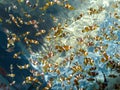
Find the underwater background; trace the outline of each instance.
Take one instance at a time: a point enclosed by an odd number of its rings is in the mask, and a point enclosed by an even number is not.
[[[120,90],[120,0],[0,0],[0,90]]]

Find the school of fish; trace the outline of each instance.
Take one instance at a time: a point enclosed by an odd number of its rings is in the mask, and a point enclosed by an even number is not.
[[[36,84],[35,90],[41,90],[40,88],[42,84],[41,80],[38,78],[40,77],[48,83],[42,90],[109,90],[111,87],[115,90],[120,90],[120,83],[118,82],[110,86],[109,85],[109,80],[119,78],[120,76],[120,0],[73,0],[73,4],[69,2],[72,0],[45,0],[41,3],[44,3],[44,6],[40,6],[41,0],[34,0],[34,3],[32,3],[32,0],[14,0],[14,2],[4,9],[8,12],[12,10],[18,12],[19,9],[21,11],[21,15],[17,16],[13,14],[9,14],[9,19],[6,20],[6,23],[9,24],[14,23],[19,29],[25,25],[29,26],[34,28],[34,33],[30,30],[24,30],[24,33],[18,34],[7,29],[7,26],[4,31],[6,33],[8,42],[7,47],[12,52],[13,48],[15,47],[15,43],[22,42],[26,46],[26,50],[29,52],[30,56],[26,56],[24,51],[14,53],[13,58],[21,60],[21,55],[25,55],[29,62],[28,64],[22,65],[16,65],[19,70],[28,70],[33,75],[26,76],[21,85],[30,84]],[[39,29],[41,23],[45,23],[44,15],[46,15],[47,10],[52,7],[58,7],[58,6],[69,11],[66,14],[68,17],[61,22],[60,15],[56,16],[51,13],[50,12],[49,17],[55,25],[48,30],[44,29]],[[6,76],[12,79],[10,86],[14,85],[16,83],[15,79],[16,75],[15,76],[14,69],[15,65],[11,63],[10,68],[10,72]],[[32,18],[34,14],[33,13],[38,10],[40,11],[40,16],[38,12],[37,19]],[[40,45],[41,47],[38,51],[34,51],[33,48]],[[25,10],[22,6],[24,6],[30,10]],[[2,23],[3,18],[0,17],[0,23]],[[38,38],[42,38],[42,44],[40,39]],[[34,67],[31,70],[30,66]],[[74,2],[79,2],[77,4]]]

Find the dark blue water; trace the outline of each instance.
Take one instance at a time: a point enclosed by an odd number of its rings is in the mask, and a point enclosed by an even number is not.
[[[25,50],[25,47],[22,47],[23,44],[21,42],[17,43],[15,43],[15,46],[13,51],[12,52],[8,52],[7,49],[7,45],[8,41],[7,40],[7,36],[5,32],[4,31],[4,27],[6,27],[14,32],[20,34],[26,31],[21,31],[25,29],[30,29],[31,27],[24,26],[24,28],[19,29],[15,24],[9,25],[5,23],[5,20],[8,19],[9,15],[8,17],[9,13],[13,13],[12,14],[14,13],[12,11],[8,13],[9,12],[5,12],[4,7],[4,5],[0,4],[0,16],[3,20],[2,24],[1,22],[0,25],[0,67],[4,69],[6,73],[10,73],[10,65],[13,64],[14,66],[13,72],[15,73],[16,77],[14,78],[16,82],[17,83],[13,86],[15,90],[32,90],[34,88],[32,84],[24,85],[21,84],[25,79],[26,76],[30,76],[32,74],[27,70],[19,70],[19,68],[15,65],[23,65],[29,63],[25,56],[23,55],[21,55],[21,59],[14,59],[13,57],[14,53],[19,52],[20,52],[24,49],[25,53],[26,52],[26,56],[27,54],[30,55],[27,52],[27,50]],[[6,76],[3,77],[9,82],[13,81],[12,80],[12,79]],[[44,84],[43,83],[43,87],[45,84],[45,83],[46,82],[42,81]],[[16,15],[17,15],[19,14],[14,14]],[[32,68],[31,66],[30,69]]]

